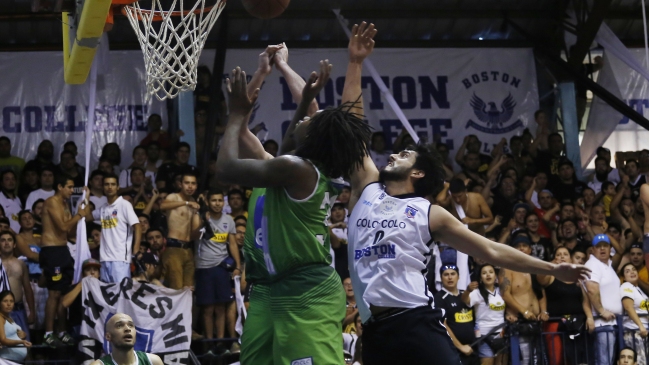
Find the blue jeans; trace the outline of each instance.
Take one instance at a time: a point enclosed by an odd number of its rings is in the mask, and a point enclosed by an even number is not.
[[[102,261],[101,264],[100,276],[100,280],[106,283],[120,283],[124,277],[131,278],[130,263],[126,262],[116,261]]]
[[[616,326],[607,326],[595,327],[595,361],[596,365],[612,365],[614,356],[616,337]]]

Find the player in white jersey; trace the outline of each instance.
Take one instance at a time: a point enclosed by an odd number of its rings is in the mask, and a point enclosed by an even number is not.
[[[445,242],[458,250],[496,265],[517,271],[556,276],[566,283],[589,277],[589,270],[583,266],[568,264],[554,264],[536,259],[505,245],[495,243],[472,232],[440,206],[432,205],[425,199],[441,190],[444,174],[442,163],[435,151],[422,146],[416,146],[392,155],[386,168],[380,173],[369,156],[365,156],[363,163],[351,176],[352,194],[349,204],[351,214],[348,225],[349,249],[349,267],[360,315],[363,323],[363,365],[391,364],[429,364],[460,365],[460,359],[443,325],[442,311],[436,308],[426,281],[426,266],[431,254],[430,249],[433,239]],[[342,102],[360,101],[351,112],[362,116],[361,73],[363,60],[373,51],[375,31],[373,24],[353,27],[349,48],[350,61],[347,70]]]

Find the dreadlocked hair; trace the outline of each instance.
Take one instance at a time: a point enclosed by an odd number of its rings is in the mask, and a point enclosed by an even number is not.
[[[433,145],[428,145],[421,143],[416,145],[409,145],[406,149],[417,153],[416,159],[413,168],[424,171],[424,177],[417,180],[414,184],[415,194],[420,197],[434,196],[438,194],[443,187],[445,175],[445,171],[443,165],[441,157]]]
[[[329,177],[349,177],[354,171],[363,166],[363,159],[370,154],[368,148],[371,135],[371,127],[363,120],[364,116],[351,111],[358,101],[345,103],[337,107],[328,107],[313,117],[307,129],[305,138],[295,151],[295,155],[316,162],[325,175]]]

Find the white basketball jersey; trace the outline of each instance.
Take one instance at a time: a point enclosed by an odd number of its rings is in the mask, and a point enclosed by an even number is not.
[[[387,194],[381,184],[376,182],[365,187],[350,216],[348,227],[348,253],[350,273],[360,315],[364,323],[371,317],[370,304],[381,307],[412,308],[433,304],[433,297],[428,288],[426,277],[426,266],[431,254],[430,247],[433,243],[429,227],[429,218],[430,202],[420,197],[393,197]]]

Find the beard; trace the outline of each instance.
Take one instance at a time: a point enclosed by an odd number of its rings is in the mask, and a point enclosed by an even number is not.
[[[597,172],[596,171],[596,176],[597,180],[601,182],[609,180],[608,179],[608,172],[606,172],[601,174]]]
[[[404,171],[400,171],[396,170],[386,171],[385,169],[380,171],[379,176],[379,180],[381,184],[385,184],[385,182],[392,181],[404,181],[407,179],[409,171],[408,170]]]

